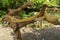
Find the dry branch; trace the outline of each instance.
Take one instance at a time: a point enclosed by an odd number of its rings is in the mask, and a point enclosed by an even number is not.
[[[47,5],[43,5],[43,6],[40,12],[39,12],[35,15],[29,18],[23,19],[19,20],[21,19],[17,19],[12,16],[8,16],[11,20],[12,22],[16,22],[16,23],[20,22],[24,22],[34,20],[37,18],[42,17],[44,15]],[[17,16],[18,16],[18,15],[17,14]]]
[[[20,11],[21,11],[26,8],[28,7],[26,6],[32,6],[32,2],[29,2],[21,6],[16,9],[12,9],[8,8],[8,12],[9,10],[8,15],[14,16],[12,15],[17,15],[18,16]]]

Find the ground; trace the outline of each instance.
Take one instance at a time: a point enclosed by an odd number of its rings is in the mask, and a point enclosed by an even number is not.
[[[34,28],[29,28],[23,27],[25,28],[21,28],[21,32],[22,36],[21,34],[23,40],[60,40],[60,27],[47,28],[43,29],[38,29],[38,30]],[[13,30],[12,29],[8,27],[6,28],[2,28],[1,24],[0,27],[0,40],[13,40],[13,35],[12,37],[11,32],[13,32]]]

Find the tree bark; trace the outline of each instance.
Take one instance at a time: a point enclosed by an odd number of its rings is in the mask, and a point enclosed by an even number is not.
[[[21,33],[19,29],[20,29],[18,23],[16,23],[16,28],[14,29],[13,27],[14,36],[14,40],[22,40],[21,35]]]
[[[12,9],[8,8],[8,12],[9,10],[8,15],[14,16],[12,15],[17,15],[18,16],[20,12],[21,11],[26,8],[28,7],[26,6],[32,6],[32,2],[27,2],[27,3],[21,6],[16,9]]]

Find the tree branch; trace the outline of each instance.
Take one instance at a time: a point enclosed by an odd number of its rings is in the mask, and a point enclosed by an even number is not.
[[[9,15],[13,16],[14,14],[19,15],[19,12],[24,9],[28,7],[26,6],[32,6],[32,2],[29,2],[21,6],[16,9],[8,9],[9,13],[8,11],[8,15]]]
[[[46,7],[48,6],[44,5],[43,6],[40,12],[39,12],[35,15],[29,18],[23,19],[19,20],[21,19],[17,19],[11,16],[7,16],[11,19],[12,22],[17,22],[15,23],[22,22],[34,20],[37,18],[38,18],[44,15]],[[18,15],[17,14],[17,16],[18,16]]]

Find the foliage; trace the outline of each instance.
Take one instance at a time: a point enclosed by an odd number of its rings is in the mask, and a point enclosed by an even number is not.
[[[48,6],[56,6],[56,5],[59,5],[57,4],[59,1],[56,0],[50,0],[50,1],[49,0],[0,0],[0,17],[4,15],[7,13],[7,8],[11,8],[14,9],[17,8],[22,5],[25,4],[26,2],[28,2],[28,1],[32,1],[33,4],[33,8],[40,9],[42,7],[43,4],[47,4]],[[29,17],[31,15],[35,14],[33,12],[28,12],[28,14],[27,15],[25,11],[24,12],[21,12],[21,14],[22,16],[21,16],[22,18],[26,16],[26,18]],[[56,2],[57,2],[57,3]]]
[[[0,17],[8,13],[6,12],[8,11],[7,8],[13,8],[14,9],[22,5],[28,1],[26,0],[16,0],[18,1],[14,0],[0,0]]]
[[[0,0],[0,4],[2,4],[0,6],[2,6],[2,8],[6,8],[9,7],[13,8],[17,7],[25,3],[26,2],[28,1],[26,0],[16,0],[18,1],[14,0]],[[14,6],[15,6],[16,7],[14,7]]]
[[[4,11],[0,10],[0,17],[1,17],[6,14],[6,11]]]
[[[19,12],[21,13],[20,18],[21,16],[21,19],[33,16],[34,14],[34,12],[29,12],[29,14],[25,14],[27,13],[24,11]]]

